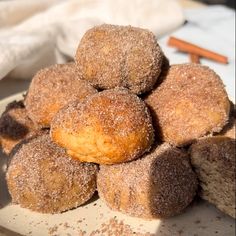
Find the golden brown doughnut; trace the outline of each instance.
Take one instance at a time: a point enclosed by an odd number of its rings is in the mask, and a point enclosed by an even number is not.
[[[210,133],[221,131],[222,128],[227,122],[229,114],[230,106],[229,100],[222,81],[216,73],[208,67],[196,64],[181,64],[171,66],[168,72],[160,85],[151,92],[145,99],[151,111],[156,129],[161,136],[162,140],[178,146],[182,146],[191,143],[196,139]]]
[[[32,121],[27,115],[27,113],[23,103],[23,101],[13,101],[7,105],[6,109],[0,118],[0,143],[4,153],[9,154],[11,151],[15,146],[17,144],[22,140],[29,137],[39,130],[40,128],[35,124]]]
[[[59,213],[79,206],[89,200],[92,196],[96,189],[96,183],[97,165],[90,163],[82,163],[76,160],[71,159],[66,153],[64,149],[58,146],[50,140],[49,134],[44,134],[34,138],[30,139],[23,144],[18,149],[14,155],[7,172],[7,183],[10,194],[14,203],[18,204],[22,207],[43,213]]]
[[[100,168],[97,179],[97,186],[99,195],[111,209],[119,211],[135,217],[148,218],[166,218],[178,214],[190,204],[194,197],[197,189],[197,180],[195,175],[191,168],[189,161],[189,157],[186,152],[180,150],[165,143],[157,147],[150,153],[137,160],[126,163],[111,165],[101,165]]]
[[[41,70],[35,75],[30,85],[29,90],[27,94],[25,102],[26,108],[30,118],[36,123],[37,123],[43,127],[49,127],[51,120],[59,109],[60,109],[64,106],[69,102],[76,100],[82,100],[88,96],[97,92],[89,83],[83,80],[80,80],[81,77],[73,62],[66,64],[57,64]]]
[[[219,136],[209,137],[200,139],[195,143],[191,147],[191,162],[198,177],[200,186],[201,186],[199,194],[204,199],[215,205],[218,208],[225,213],[235,218],[236,216],[235,195],[236,187],[235,189],[236,183],[235,177],[236,175],[236,164],[235,151],[236,143],[235,139]]]
[[[140,94],[151,90],[160,75],[163,58],[163,53],[157,42],[157,40],[154,34],[148,30],[129,26],[120,26],[104,24],[99,26],[94,27],[86,32],[79,45],[77,50],[75,60],[84,80],[91,82],[96,87],[102,89],[109,89],[117,87],[125,87],[131,90],[133,93]]]
[[[116,89],[108,90],[93,95],[81,103],[76,101],[70,104],[58,112],[52,122],[51,129],[51,136],[54,141],[67,149],[68,154],[82,161],[89,162],[93,162],[101,164],[107,164],[118,163],[132,160],[138,158],[144,153],[149,150],[154,138],[153,129],[149,112],[144,102],[134,94],[130,93],[127,89],[117,88]]]

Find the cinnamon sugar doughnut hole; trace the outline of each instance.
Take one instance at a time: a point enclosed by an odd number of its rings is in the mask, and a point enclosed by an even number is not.
[[[157,42],[155,35],[151,32],[145,29],[129,26],[121,26],[104,24],[99,26],[94,27],[86,32],[81,41],[78,47],[75,58],[78,67],[82,74],[82,78],[92,83],[96,88],[105,89],[111,89],[117,87],[125,87],[131,90],[133,93],[140,94],[151,90],[156,82],[161,71],[161,67],[164,55]]]
[[[57,64],[41,70],[37,72],[33,79],[31,83],[26,97],[25,104],[29,117],[36,123],[43,127],[49,127],[52,119],[59,109],[60,109],[64,106],[69,102],[76,100],[83,100],[88,96],[93,94],[97,92],[87,81],[80,80],[81,76],[74,63],[70,63],[66,64]]]
[[[122,88],[116,88],[98,93],[91,96],[82,103],[76,101],[70,104],[58,112],[52,122],[51,131],[51,136],[54,141],[63,147],[67,149],[68,154],[81,161],[89,162],[93,162],[101,164],[110,164],[130,161],[137,158],[150,149],[154,139],[154,135],[151,118],[148,110],[144,102],[134,94],[130,93],[129,90]]]
[[[222,136],[214,136],[212,137],[205,137],[198,140],[193,144],[191,146],[189,150],[190,151],[191,163],[198,178],[200,187],[199,192],[200,197],[206,200],[214,205],[223,212],[229,215],[234,218],[236,218],[236,197],[235,193],[236,189],[236,160],[235,156],[236,152],[235,148],[236,146],[236,140],[228,137]]]
[[[131,216],[150,219],[155,218],[167,218],[178,214],[190,204],[196,194],[197,186],[197,179],[190,165],[188,155],[184,152],[165,143],[156,147],[148,154],[137,160],[126,163],[110,165],[101,165],[98,173],[97,182],[98,193],[102,200],[113,210],[122,212]]]
[[[19,204],[21,207],[31,209],[31,210],[43,213],[59,213],[79,206],[89,200],[92,196],[96,189],[96,177],[98,168],[95,164],[89,163],[82,163],[76,160],[71,159],[66,153],[64,149],[58,146],[50,140],[50,136],[47,133],[28,140],[18,148],[11,161],[7,173],[7,185],[13,201],[13,203]]]
[[[208,67],[196,64],[180,64],[178,65],[171,65],[161,84],[153,90],[151,92],[145,99],[152,113],[154,125],[156,127],[157,133],[162,140],[177,146],[181,146],[189,144],[198,138],[208,134],[221,131],[221,130],[228,121],[230,108],[230,103],[223,84],[219,76],[212,70]]]
[[[10,103],[9,103],[0,118],[0,144],[5,154],[9,155],[12,150],[15,146],[16,145],[25,138],[27,138],[33,135],[40,130],[40,127],[39,127],[35,124],[33,122],[28,116],[26,110],[24,106],[23,101],[14,101]]]

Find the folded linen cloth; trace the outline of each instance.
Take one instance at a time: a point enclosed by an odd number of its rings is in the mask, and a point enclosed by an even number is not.
[[[41,1],[13,0],[11,1],[0,1],[0,79],[7,75],[8,77],[30,79],[37,70],[48,65],[56,63],[63,63],[69,58],[73,58],[79,42],[85,31],[94,26],[100,24],[105,23],[136,26],[150,29],[159,37],[172,31],[184,23],[184,16],[181,8],[177,0],[115,0],[69,0],[65,1],[61,0],[45,0]]]

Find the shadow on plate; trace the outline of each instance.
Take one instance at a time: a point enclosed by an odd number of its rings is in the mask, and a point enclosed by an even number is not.
[[[98,192],[96,191],[92,197],[92,199],[91,197],[88,201],[81,205],[81,206],[85,206],[91,204],[99,199]]]

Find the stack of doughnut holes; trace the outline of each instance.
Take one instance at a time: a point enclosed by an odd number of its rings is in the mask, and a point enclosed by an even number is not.
[[[55,65],[42,69],[36,73],[24,98],[20,101],[9,104],[0,119],[0,139],[3,151],[9,155],[9,165],[6,176],[9,191],[13,202],[31,210],[43,213],[60,213],[80,206],[88,201],[96,191],[109,208],[133,216],[147,219],[166,218],[179,214],[192,202],[197,194],[215,205],[222,211],[235,218],[235,202],[233,198],[235,166],[235,161],[232,147],[235,143],[235,112],[234,105],[230,102],[222,81],[218,75],[208,67],[194,63],[171,65],[158,44],[155,35],[148,30],[134,27],[103,24],[90,29],[85,33],[78,46],[73,62]],[[224,189],[219,178],[225,178],[228,188]],[[225,170],[228,175],[220,176]],[[224,192],[218,195],[216,190]]]

